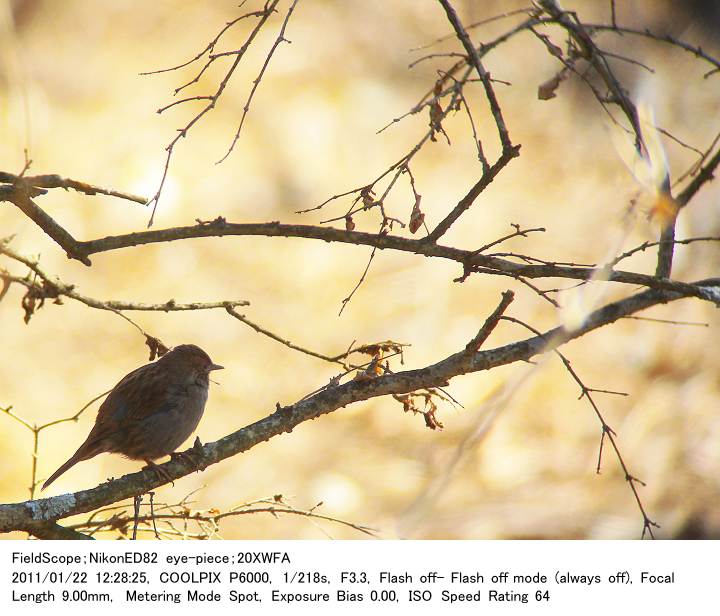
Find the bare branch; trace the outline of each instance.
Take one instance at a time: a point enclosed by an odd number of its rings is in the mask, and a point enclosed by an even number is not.
[[[289,407],[280,407],[272,414],[215,442],[193,450],[197,457],[196,462],[191,462],[185,457],[180,457],[162,465],[164,478],[151,469],[131,474],[90,489],[66,495],[18,503],[0,505],[0,532],[23,530],[32,534],[52,521],[91,511],[109,504],[147,492],[170,480],[178,478],[245,451],[274,436],[290,431],[299,424],[357,402],[384,395],[409,393],[421,388],[444,386],[453,377],[529,359],[536,355],[554,350],[564,343],[647,308],[686,297],[681,293],[650,290],[612,303],[590,314],[581,326],[571,332],[559,327],[540,335],[494,349],[468,354],[465,349],[425,368],[394,373],[367,379],[355,379],[343,384],[328,388]],[[700,286],[708,282],[701,281],[694,284]]]
[[[22,175],[18,176],[7,172],[0,172],[0,182],[16,185],[23,185],[27,187],[40,188],[62,188],[66,190],[71,189],[89,196],[100,194],[116,197],[142,204],[147,204],[147,198],[128,193],[105,188],[68,178],[64,178],[56,174],[29,176]]]
[[[257,332],[270,338],[280,343],[289,348],[314,357],[318,358],[331,363],[336,363],[346,367],[345,363],[341,359],[347,356],[347,353],[343,355],[333,357],[319,353],[295,344],[288,340],[281,337],[253,322],[244,315],[240,314],[232,307],[228,306],[226,310],[229,314],[247,325]]]
[[[477,50],[470,40],[469,36],[463,27],[455,10],[448,0],[439,0],[445,11],[449,20],[455,31],[458,38],[464,47],[473,66],[477,72],[483,84],[493,117],[495,121],[504,153],[514,148],[510,139],[503,115],[496,97],[489,74],[483,66]]]
[[[34,222],[51,238],[65,250],[68,258],[77,259],[87,266],[91,265],[90,259],[79,249],[79,244],[73,236],[69,233],[31,199],[31,196],[36,196],[43,193],[43,189],[5,186],[0,186],[0,201],[10,201],[14,204],[29,218]]]
[[[162,175],[157,191],[149,200],[147,204],[153,204],[152,213],[147,227],[152,226],[159,199],[166,180],[174,148],[178,141],[186,136],[192,127],[205,115],[213,109],[222,95],[226,87],[248,48],[260,30],[275,10],[279,0],[268,0],[263,10],[256,13],[260,15],[260,19],[242,46],[237,50],[229,53],[236,57],[215,91],[210,97],[209,102],[184,127],[178,130],[178,134],[165,148],[167,153]],[[206,69],[218,56],[211,56],[207,63],[193,81],[189,82],[186,86],[197,81]],[[213,48],[218,39],[227,28],[225,28],[219,34],[198,57],[202,56],[205,52]],[[175,90],[176,94],[183,88]]]
[[[487,339],[495,328],[500,320],[501,317],[514,298],[514,293],[509,290],[503,293],[501,302],[495,310],[487,319],[476,335],[465,347],[466,351],[470,353],[476,353]]]
[[[692,45],[668,35],[662,35],[654,33],[648,29],[641,30],[625,27],[621,27],[614,24],[583,24],[588,31],[595,32],[612,32],[619,35],[628,34],[648,38],[658,42],[668,44],[688,52],[712,65],[714,69],[712,73],[720,71],[720,61],[708,54],[699,47]],[[705,76],[709,76],[710,73]]]
[[[379,249],[389,249],[452,260],[471,270],[475,267],[484,267],[504,275],[508,274],[530,278],[554,277],[581,280],[588,280],[599,275],[599,271],[592,267],[562,266],[550,263],[535,265],[516,263],[495,257],[475,254],[471,251],[434,244],[425,238],[420,240],[405,238],[388,234],[376,234],[307,225],[282,224],[278,222],[262,223],[229,223],[221,216],[213,222],[190,226],[146,231],[109,237],[79,243],[82,253],[89,255],[133,246],[203,237],[239,235],[244,236],[294,237],[377,247]],[[602,267],[602,280],[638,285],[660,290],[672,290],[707,300],[711,299],[705,291],[692,285],[676,281],[660,280],[653,276],[611,269]]]
[[[613,102],[618,104],[628,119],[636,138],[636,147],[639,153],[644,150],[644,143],[640,126],[637,109],[612,72],[603,54],[596,46],[586,28],[577,20],[573,21],[568,13],[562,10],[556,0],[538,0],[538,4],[542,7],[549,16],[565,29],[579,47],[581,55],[589,61],[601,77],[613,95]]]
[[[470,208],[476,199],[495,178],[500,172],[511,160],[519,155],[520,145],[504,150],[499,158],[488,170],[484,172],[480,179],[458,203],[455,207],[436,227],[429,235],[426,239],[429,241],[436,242],[466,210]]]
[[[566,356],[555,347],[554,352],[561,360],[566,369],[581,390],[580,398],[586,398],[600,422],[601,426],[601,442],[598,462],[597,473],[600,473],[602,453],[602,447],[605,437],[609,440],[628,483],[643,518],[643,525],[642,538],[647,532],[654,540],[653,527],[660,527],[648,515],[635,484],[639,481],[631,475],[617,443],[616,434],[606,421],[592,395],[593,392],[609,393],[619,395],[628,395],[621,392],[614,392],[606,390],[593,389],[586,386],[572,366]],[[519,324],[538,335],[543,336],[540,332],[531,326],[517,319],[502,315],[501,319]],[[548,344],[554,346],[552,340],[548,338]]]
[[[709,161],[700,168],[693,180],[689,183],[687,187],[680,192],[675,200],[679,209],[685,207],[704,184],[710,181],[714,178],[714,173],[720,163],[720,147]]]
[[[250,107],[251,102],[274,53],[281,42],[291,42],[284,38],[286,28],[290,18],[299,0],[293,0],[284,20],[277,38],[273,44],[264,62],[259,74],[253,82],[253,85],[246,101],[238,128],[230,146],[227,152],[217,163],[223,162],[230,154],[233,150],[239,138],[245,119]]]
[[[250,303],[245,300],[206,302],[178,303],[173,299],[157,304],[150,304],[138,302],[116,301],[105,301],[85,296],[75,291],[75,285],[64,283],[58,279],[52,277],[41,268],[37,262],[19,254],[7,246],[0,244],[0,255],[4,255],[28,267],[41,280],[26,278],[14,277],[7,274],[0,274],[6,280],[19,284],[35,291],[35,297],[39,299],[52,298],[56,299],[63,296],[73,299],[93,308],[115,312],[128,311],[156,311],[167,312],[201,310],[246,306]]]
[[[227,23],[202,51],[187,61],[169,68],[140,73],[140,75],[151,75],[178,70],[187,66],[198,60],[207,53],[212,53],[216,45],[225,32],[238,22],[249,17],[255,16],[260,17],[264,15],[266,11],[262,10],[260,11],[254,11],[243,15]],[[247,1],[243,0],[239,6],[240,9]]]

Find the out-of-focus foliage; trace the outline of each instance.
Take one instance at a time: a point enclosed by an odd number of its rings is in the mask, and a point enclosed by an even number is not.
[[[440,408],[444,431],[431,431],[390,397],[348,407],[158,491],[158,499],[172,503],[198,487],[198,508],[225,508],[279,493],[299,508],[323,502],[322,513],[375,527],[383,537],[448,538],[556,537],[637,537],[643,523],[616,461],[606,450],[602,475],[594,475],[601,429],[558,359],[548,356],[535,365],[514,366],[454,379],[449,390],[465,409]],[[233,222],[293,221],[312,223],[343,213],[348,201],[308,215],[293,214],[375,177],[416,142],[427,123],[426,115],[411,116],[378,136],[377,130],[412,107],[437,78],[432,60],[407,68],[422,52],[408,52],[450,32],[442,11],[434,2],[376,1],[300,2],[287,31],[291,44],[279,48],[259,88],[234,153],[218,166],[239,123],[243,103],[277,30],[260,35],[216,108],[177,146],[154,226],[160,228],[223,216]],[[511,313],[541,329],[557,324],[554,308],[512,280],[476,275],[457,285],[458,265],[402,254],[378,253],[366,280],[340,318],[337,310],[364,270],[370,249],[298,239],[220,238],[176,242],[94,255],[91,269],[69,259],[11,204],[0,204],[0,236],[16,234],[15,250],[41,256],[41,265],[91,297],[153,302],[249,299],[248,317],[291,341],[333,356],[351,344],[390,339],[412,344],[405,354],[406,367],[420,367],[463,348],[509,285],[518,293]],[[141,77],[137,73],[177,64],[198,52],[237,11],[237,2],[29,1],[3,4],[0,27],[0,168],[18,173],[27,147],[34,173],[52,173],[150,196],[161,178],[165,146],[193,112],[188,106],[155,115],[192,71]],[[483,60],[493,77],[513,84],[496,87],[510,130],[523,151],[443,241],[473,249],[511,231],[509,223],[547,227],[547,233],[512,241],[509,247],[552,260],[593,263],[656,236],[641,214],[629,230],[625,212],[637,186],[613,147],[604,115],[582,84],[568,79],[550,102],[537,100],[537,87],[559,69],[530,35],[513,40]],[[629,393],[598,398],[633,473],[648,484],[641,493],[661,536],[719,534],[720,450],[718,316],[710,304],[686,300],[648,311],[651,317],[708,323],[710,328],[627,320],[589,335],[563,349],[588,386]],[[42,307],[25,326],[17,286],[0,302],[0,401],[34,424],[70,415],[148,357],[142,336],[122,318],[72,302]],[[167,344],[197,343],[227,369],[217,375],[198,435],[212,441],[322,387],[337,368],[278,345],[220,311],[133,315],[134,320]],[[701,80],[705,70],[692,56],[638,39],[632,54],[657,70],[648,78],[636,65],[616,65],[627,85],[650,99],[658,122],[682,140],[704,150],[716,132],[720,75]],[[481,174],[466,117],[460,113],[443,123],[453,147],[440,137],[412,165],[428,226],[436,224]],[[54,190],[41,204],[80,240],[144,229],[150,212],[135,203]],[[30,474],[31,433],[0,415],[3,469],[0,502],[26,499]],[[324,535],[306,519],[255,515],[223,522],[221,535],[228,538],[316,538]],[[78,420],[42,432],[38,473],[45,477],[82,442],[94,421],[95,407]],[[50,492],[78,490],[137,469],[139,464],[106,455],[78,465],[60,479]],[[680,217],[677,236],[720,235],[718,184],[710,184]],[[717,244],[679,247],[673,277],[687,281],[709,275],[708,263],[718,263]],[[668,9],[660,2],[622,2],[618,16],[628,25],[665,27]],[[457,3],[468,23],[525,5],[520,2]],[[478,86],[473,103],[480,139],[494,149],[495,130]],[[443,476],[464,438],[488,420],[485,433],[447,477]],[[388,210],[407,221],[414,202],[409,186],[389,198]],[[665,141],[671,171],[676,176],[695,159],[686,149]],[[609,2],[572,2],[583,18],[607,19]],[[486,347],[526,336],[507,322],[496,329]],[[623,268],[653,272],[655,255],[640,253]],[[489,39],[508,26],[501,20],[474,32],[475,41]],[[353,530],[320,523],[334,537],[360,537]],[[444,489],[428,504],[425,490],[441,477]],[[713,49],[689,23],[684,35]],[[212,70],[204,82],[210,90],[221,72]],[[227,44],[242,42],[244,30],[237,30]],[[619,291],[604,283],[606,301]],[[451,39],[437,50],[457,50]],[[360,218],[358,229],[377,231]]]

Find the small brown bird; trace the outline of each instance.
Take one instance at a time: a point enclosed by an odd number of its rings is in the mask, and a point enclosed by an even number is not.
[[[209,372],[224,368],[213,363],[209,356],[196,345],[187,344],[178,346],[154,362],[138,368],[127,375],[114,387],[99,409],[95,424],[84,443],[43,485],[43,490],[75,464],[104,452],[118,453],[130,459],[143,460],[151,467],[155,467],[154,460],[174,452],[195,430],[203,414],[208,395]]]

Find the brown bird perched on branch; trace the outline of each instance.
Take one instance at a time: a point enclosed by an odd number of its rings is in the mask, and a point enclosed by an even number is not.
[[[173,453],[195,430],[203,414],[208,395],[209,373],[224,367],[214,364],[205,352],[195,345],[185,344],[176,347],[154,362],[140,367],[126,375],[112,390],[99,409],[95,424],[84,443],[43,485],[43,490],[75,464],[104,452],[118,453],[130,459],[143,460],[151,467],[155,467],[154,460]]]

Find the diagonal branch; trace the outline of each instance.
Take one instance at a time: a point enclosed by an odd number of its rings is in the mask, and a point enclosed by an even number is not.
[[[675,201],[677,205],[678,209],[685,207],[694,196],[702,187],[706,183],[710,181],[714,178],[714,173],[720,163],[720,147],[712,158],[702,167],[694,178],[678,195]]]
[[[177,134],[166,147],[166,156],[162,176],[157,191],[148,201],[148,205],[153,204],[152,213],[148,224],[150,228],[153,223],[160,196],[167,178],[174,148],[181,139],[185,138],[191,129],[208,113],[214,109],[218,101],[224,92],[230,80],[252,42],[275,10],[279,0],[268,0],[263,10],[255,13],[260,18],[243,45],[238,50],[212,55],[205,66],[191,83],[197,81],[208,66],[217,58],[226,55],[235,57],[234,61],[226,72],[216,90],[209,98],[209,102],[183,127],[177,130]],[[210,47],[215,46],[212,41]],[[176,94],[181,90],[177,89]]]
[[[454,209],[447,215],[425,239],[428,242],[436,242],[466,210],[470,208],[476,199],[511,160],[519,155],[520,145],[516,146],[511,146],[503,152],[496,162],[488,169],[484,171],[480,179],[458,203]]]
[[[448,0],[438,0],[444,9],[451,24],[464,48],[468,55],[469,61],[477,72],[482,82],[490,107],[491,111],[497,127],[503,151],[513,148],[503,116],[493,88],[490,75],[483,66],[477,50],[472,43],[466,30],[462,25],[454,8]]]
[[[537,0],[540,7],[557,23],[566,30],[572,39],[578,46],[581,53],[592,65],[603,80],[613,96],[613,102],[619,105],[629,122],[636,138],[636,147],[638,152],[643,152],[644,144],[637,109],[611,70],[603,54],[595,44],[589,32],[578,20],[572,21],[570,14],[562,9],[556,0]]]
[[[272,339],[280,343],[289,348],[319,359],[323,360],[327,362],[340,364],[341,366],[346,367],[346,364],[341,360],[348,355],[346,354],[332,357],[300,346],[293,343],[289,340],[285,339],[262,327],[236,311],[232,306],[227,306],[226,311],[232,316],[247,325],[255,331]]]
[[[288,407],[278,407],[274,413],[219,440],[193,450],[195,461],[180,457],[162,465],[164,478],[150,470],[124,476],[91,489],[44,499],[0,505],[0,533],[21,530],[34,534],[47,527],[48,523],[80,513],[88,512],[109,504],[144,493],[163,484],[248,450],[260,443],[287,432],[302,423],[354,403],[385,395],[409,393],[423,388],[444,386],[454,377],[530,359],[536,355],[552,351],[569,341],[647,308],[686,297],[678,292],[649,290],[610,304],[590,314],[583,324],[571,332],[559,327],[527,339],[497,348],[470,354],[464,349],[432,365],[419,369],[381,375],[375,378],[355,379],[343,384],[327,388]],[[703,280],[695,285],[706,284]]]
[[[42,189],[13,186],[0,186],[0,201],[10,201],[15,205],[29,218],[34,222],[50,237],[65,250],[68,258],[77,259],[89,267],[91,263],[87,256],[81,251],[79,242],[31,199],[31,196],[37,196],[44,193]]]
[[[287,25],[294,10],[299,0],[294,0],[289,9],[283,22],[278,36],[267,55],[259,74],[253,82],[251,90],[246,101],[237,131],[226,153],[217,163],[223,162],[232,152],[238,140],[253,98],[265,72],[277,47],[283,42],[290,42],[284,36]]]
[[[500,303],[493,313],[488,317],[483,325],[478,332],[469,343],[465,347],[466,352],[471,353],[477,352],[481,346],[487,339],[496,327],[505,311],[514,298],[514,293],[508,290],[502,294],[502,299]]]

